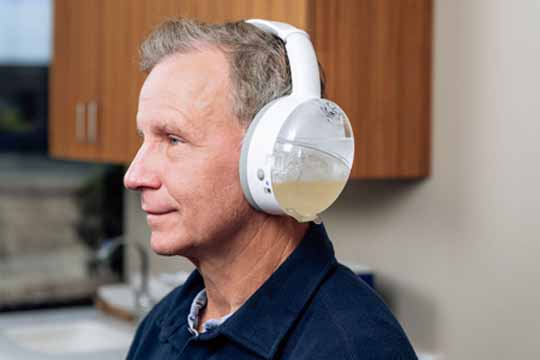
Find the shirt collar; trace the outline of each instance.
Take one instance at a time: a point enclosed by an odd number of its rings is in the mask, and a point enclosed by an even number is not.
[[[310,227],[299,245],[293,252],[258,290],[216,330],[234,341],[266,358],[271,358],[274,354],[288,331],[324,278],[336,265],[334,251],[323,224],[310,223]],[[186,323],[186,316],[189,312],[192,301],[196,295],[205,287],[200,274],[196,269],[190,276],[177,296],[172,309],[166,315],[162,325],[160,336],[163,340],[174,335],[180,326]]]
[[[187,317],[188,330],[194,335],[198,335],[199,333],[197,329],[199,324],[200,318],[199,314],[201,310],[205,307],[207,303],[207,298],[206,291],[207,290],[203,289],[196,295],[191,305],[190,311]],[[213,329],[220,325],[234,313],[232,312],[222,317],[214,319],[209,319],[202,325],[205,332]]]
[[[168,308],[163,311],[161,316],[156,320],[156,324],[160,327],[159,340],[165,342],[174,337],[177,331],[181,326],[186,325],[187,327],[186,316],[189,313],[192,301],[196,295],[204,288],[204,283],[202,277],[196,269],[189,276],[182,286],[179,289],[179,291],[173,293],[171,301],[167,301]],[[177,343],[173,340],[171,344],[176,347]]]

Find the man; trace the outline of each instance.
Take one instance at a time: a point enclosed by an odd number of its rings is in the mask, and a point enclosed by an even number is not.
[[[402,329],[381,300],[347,268],[336,262],[332,246],[322,225],[299,223],[291,217],[265,214],[252,208],[243,195],[238,168],[242,140],[250,121],[267,102],[291,92],[291,81],[285,49],[281,40],[243,22],[220,25],[209,25],[187,20],[170,20],[157,28],[141,46],[141,67],[149,73],[140,94],[137,124],[143,143],[125,176],[125,187],[141,192],[141,203],[151,230],[151,248],[158,254],[169,256],[179,255],[188,258],[197,268],[183,285],[174,290],[155,307],[140,325],[128,355],[132,359],[417,359]]]

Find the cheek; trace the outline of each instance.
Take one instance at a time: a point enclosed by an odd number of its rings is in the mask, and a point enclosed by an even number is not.
[[[238,170],[238,164],[234,160],[234,155],[223,158],[217,158],[207,162],[205,168],[201,172],[199,177],[201,189],[204,189],[205,193],[200,195],[212,201],[217,205],[222,207],[229,206],[231,202],[236,202],[237,200],[239,191],[241,191]]]
[[[234,161],[235,155],[226,156],[221,155],[210,157],[206,156],[202,157],[193,156],[184,158],[182,162],[169,162],[165,168],[164,184],[171,197],[172,197],[182,206],[188,205],[193,208],[197,208],[207,206],[208,202],[215,206],[226,206],[226,203],[235,199],[241,191],[240,182],[238,172],[238,163]]]

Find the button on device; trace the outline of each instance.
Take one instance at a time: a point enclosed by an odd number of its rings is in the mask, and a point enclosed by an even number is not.
[[[258,169],[257,171],[257,175],[258,179],[262,181],[263,180],[264,180],[265,175],[263,170],[262,169]]]

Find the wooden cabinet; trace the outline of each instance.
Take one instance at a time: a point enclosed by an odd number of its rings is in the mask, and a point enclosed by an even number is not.
[[[100,7],[100,2],[74,2],[65,0],[56,2],[55,11],[56,24],[54,34],[54,63],[51,69],[51,88],[50,136],[50,152],[54,156],[87,160],[95,160],[98,152],[97,139],[97,118],[99,87],[99,82],[96,75],[100,69],[99,52],[100,45],[99,32],[101,28]]]
[[[132,125],[128,119],[128,107],[125,102],[130,85],[126,69],[128,46],[127,42],[128,30],[125,26],[125,17],[119,15],[128,8],[128,0],[118,0],[112,1],[100,0],[84,1],[56,0],[54,7],[54,54],[51,68],[50,125],[50,153],[53,157],[89,161],[126,162],[128,150],[128,133]]]
[[[55,48],[51,79],[51,155],[58,157],[97,161],[130,162],[140,144],[135,123],[138,94],[145,77],[138,69],[138,46],[151,29],[166,18],[174,16],[192,17],[209,22],[220,22],[250,18],[266,18],[290,23],[309,31],[327,77],[327,96],[342,106],[351,118],[357,144],[352,178],[411,178],[428,176],[430,169],[430,104],[432,0],[221,0],[83,0],[79,1],[57,0],[55,8]],[[80,103],[85,104],[84,130],[92,129],[92,109],[87,107],[94,100],[97,105],[97,141],[80,141]]]
[[[328,95],[344,108],[352,122],[356,143],[356,151],[353,172],[353,178],[411,178],[429,176],[430,170],[431,39],[432,0],[316,0],[310,3],[313,8],[310,26],[318,56],[326,72]]]

